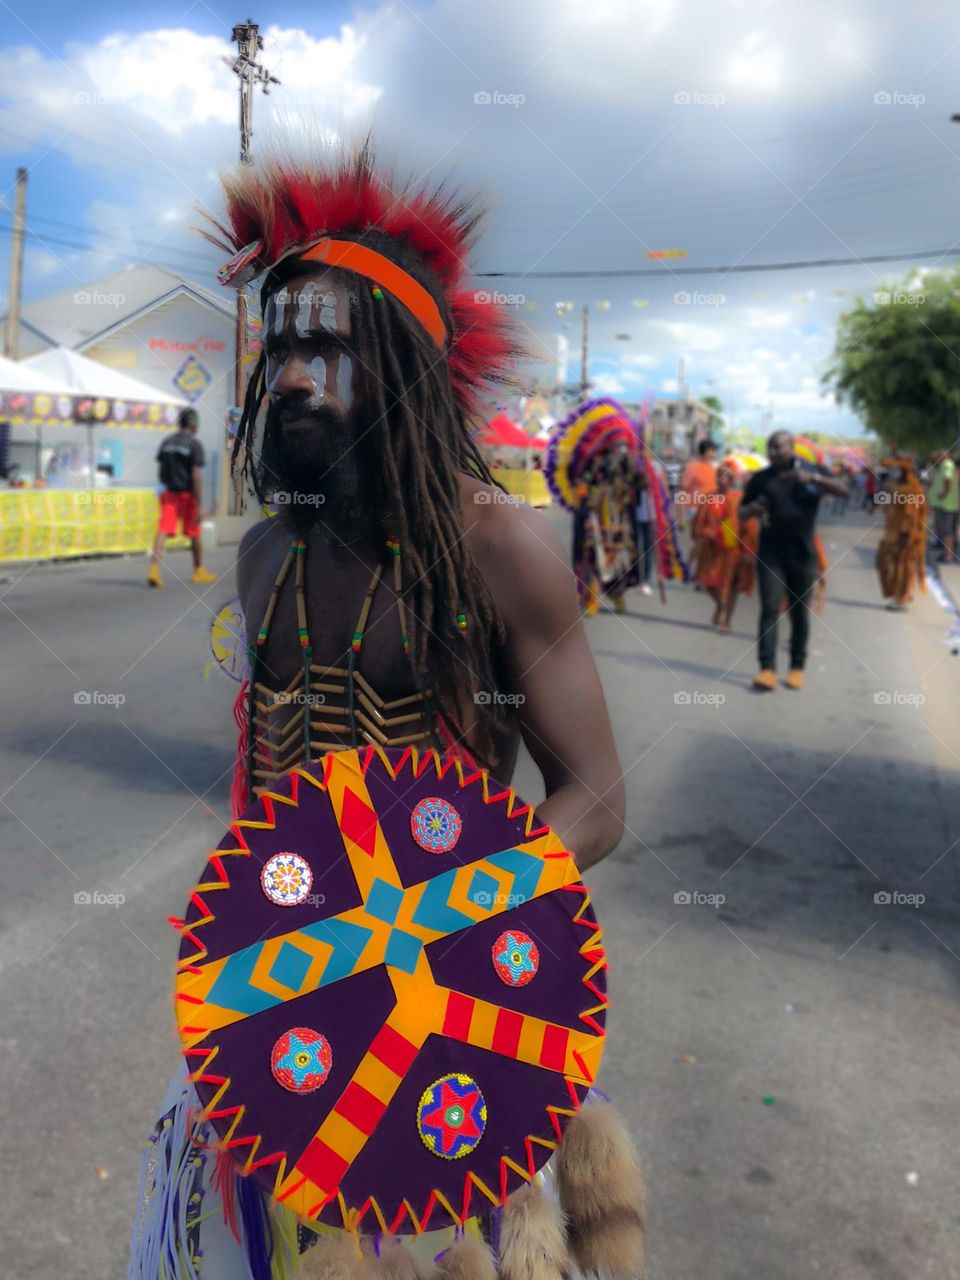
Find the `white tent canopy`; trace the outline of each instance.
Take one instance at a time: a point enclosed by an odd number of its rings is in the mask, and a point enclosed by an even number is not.
[[[148,384],[89,358],[71,349],[60,346],[41,353],[19,363],[21,368],[37,371],[53,380],[68,384],[66,390],[73,393],[111,400],[121,400],[187,407],[188,400],[161,391]],[[31,386],[30,390],[45,389]]]
[[[74,391],[63,379],[27,361],[19,362],[0,356],[0,390],[21,393],[45,393],[51,395],[71,395]]]

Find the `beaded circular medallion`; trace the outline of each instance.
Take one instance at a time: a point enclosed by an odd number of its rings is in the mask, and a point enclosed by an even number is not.
[[[422,848],[431,853],[438,854],[449,852],[454,848],[461,834],[462,824],[461,816],[453,806],[446,800],[434,796],[423,799],[416,805],[411,814],[411,830],[415,841]]]
[[[518,930],[507,931],[500,935],[494,944],[491,951],[494,968],[500,980],[510,987],[521,987],[527,985],[537,974],[540,963],[540,955],[536,944],[528,934]]]
[[[271,1070],[275,1079],[283,1088],[298,1094],[313,1092],[327,1081],[332,1063],[332,1053],[330,1045],[325,1036],[309,1028],[296,1027],[280,1036],[274,1045],[271,1056]]]
[[[288,773],[233,822],[204,867],[183,919],[175,997],[179,1032],[202,1114],[243,1172],[299,1216],[365,1233],[402,1235],[458,1225],[490,1210],[534,1176],[550,1157],[596,1076],[602,1054],[606,1006],[603,938],[575,863],[561,841],[517,796],[474,765],[432,752],[364,747],[332,754]]]
[[[264,893],[270,901],[279,906],[288,907],[296,906],[304,902],[309,895],[313,884],[313,874],[309,864],[300,855],[290,852],[282,852],[272,856],[264,863],[261,873],[261,885]]]
[[[487,1122],[487,1108],[482,1094],[475,1080],[464,1074],[454,1073],[445,1076],[431,1084],[421,1096],[417,1114],[417,1126],[423,1143],[434,1155],[451,1160],[461,1158],[474,1150],[482,1137]]]

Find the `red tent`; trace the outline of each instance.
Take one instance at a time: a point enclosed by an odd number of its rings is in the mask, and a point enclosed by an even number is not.
[[[512,447],[527,448],[530,442],[527,434],[501,411],[481,429],[479,439],[482,446],[493,448]]]

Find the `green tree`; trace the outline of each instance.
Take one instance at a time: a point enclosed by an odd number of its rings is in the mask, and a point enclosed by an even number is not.
[[[723,410],[723,406],[720,400],[714,395],[702,396],[702,403],[710,410],[709,429],[711,437],[715,433],[721,431],[724,425]]]
[[[923,454],[954,444],[960,419],[960,269],[919,277],[913,272],[900,284],[884,287],[875,293],[872,304],[858,298],[852,309],[839,317],[834,354],[821,382],[834,391],[838,404],[847,404],[870,430],[886,444]]]

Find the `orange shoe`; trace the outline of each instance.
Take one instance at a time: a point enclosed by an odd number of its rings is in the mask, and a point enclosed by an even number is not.
[[[149,586],[156,588],[160,588],[164,585],[159,566],[156,562],[150,565],[147,581]]]
[[[191,584],[210,584],[217,581],[217,575],[202,567],[194,568],[191,578]]]
[[[775,671],[768,669],[761,669],[753,679],[753,687],[758,690],[765,691],[775,691],[777,684],[777,680]]]
[[[804,673],[802,669],[791,669],[784,681],[785,687],[795,690],[801,690],[804,686]]]

